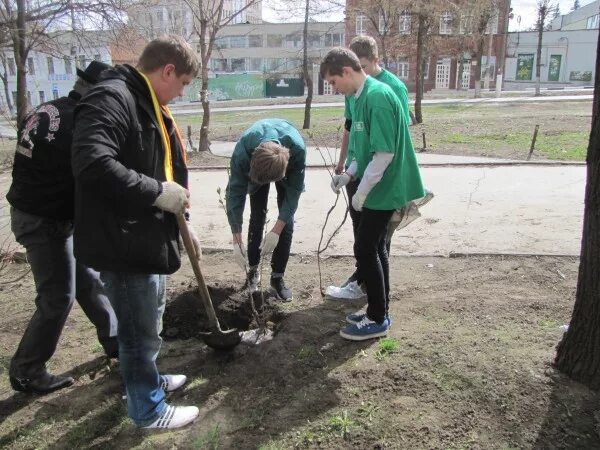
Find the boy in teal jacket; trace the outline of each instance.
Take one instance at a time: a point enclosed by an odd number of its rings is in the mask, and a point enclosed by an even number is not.
[[[293,297],[291,290],[286,287],[283,278],[289,257],[292,242],[294,214],[298,206],[299,198],[304,189],[306,149],[300,133],[287,121],[280,119],[265,119],[256,122],[244,132],[236,145],[230,164],[230,177],[226,192],[226,207],[229,224],[232,232],[234,257],[236,261],[247,273],[247,284],[251,291],[256,290],[259,280],[259,273],[258,269],[261,253],[265,255],[272,253],[271,264],[272,271],[270,281],[271,287],[278,298],[284,301],[291,301]],[[266,217],[269,188],[272,181],[277,191],[278,218],[271,231],[262,238]],[[250,197],[250,218],[248,230],[248,243],[247,254],[244,248],[242,237],[243,214],[247,193]]]

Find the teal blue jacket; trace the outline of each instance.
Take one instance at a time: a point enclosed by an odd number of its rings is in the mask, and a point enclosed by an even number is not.
[[[279,181],[285,188],[285,196],[279,211],[278,219],[288,223],[293,222],[293,217],[298,206],[299,197],[304,190],[306,148],[300,133],[287,121],[280,119],[263,119],[255,123],[245,131],[236,145],[230,163],[230,175],[226,193],[226,206],[228,219],[232,233],[242,233],[243,215],[247,194],[254,194],[261,186],[251,181],[249,177],[251,156],[258,145],[268,141],[276,142],[290,150],[290,156],[285,177]]]

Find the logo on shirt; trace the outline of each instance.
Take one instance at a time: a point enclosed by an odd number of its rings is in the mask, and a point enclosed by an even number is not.
[[[364,131],[364,123],[362,122],[355,122],[355,130],[360,132]]]
[[[49,142],[55,139],[53,132],[59,131],[60,123],[60,115],[58,109],[53,105],[49,104],[45,104],[36,109],[32,115],[30,115],[26,121],[22,134],[22,141],[32,150],[34,147],[31,136],[36,134],[40,120],[40,116],[45,113],[49,118],[49,125],[48,132],[44,138]]]

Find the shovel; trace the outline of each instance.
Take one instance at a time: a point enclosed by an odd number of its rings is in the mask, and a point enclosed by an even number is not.
[[[238,345],[241,341],[241,334],[235,329],[223,331],[221,328],[212,303],[209,292],[205,283],[195,251],[185,218],[183,214],[176,215],[181,236],[198,284],[198,293],[207,314],[210,330],[209,332],[200,333],[205,343],[210,347],[219,350],[228,350]]]

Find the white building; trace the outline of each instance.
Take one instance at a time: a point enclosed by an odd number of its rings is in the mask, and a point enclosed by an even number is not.
[[[68,34],[60,36],[58,45],[54,45],[46,51],[34,50],[30,51],[26,64],[27,74],[27,96],[30,106],[34,107],[45,102],[68,94],[77,78],[76,68],[85,68],[92,60],[96,60],[111,64],[111,56],[109,46],[101,43],[104,39],[95,39],[93,35],[98,33],[89,33],[84,45],[81,39],[75,39]],[[8,90],[13,108],[15,108],[17,85],[15,57],[10,48],[4,51],[5,69],[0,67],[2,71],[6,70],[8,85]],[[0,90],[0,108],[6,111],[8,103],[5,94],[6,89],[4,85]]]
[[[542,45],[540,81],[547,87],[570,86],[593,86],[598,36],[600,0],[597,0],[570,13],[554,19],[550,25],[551,31],[543,32]],[[538,32],[509,32],[507,47],[505,69],[505,89],[521,89],[529,84],[534,85],[537,60]]]

